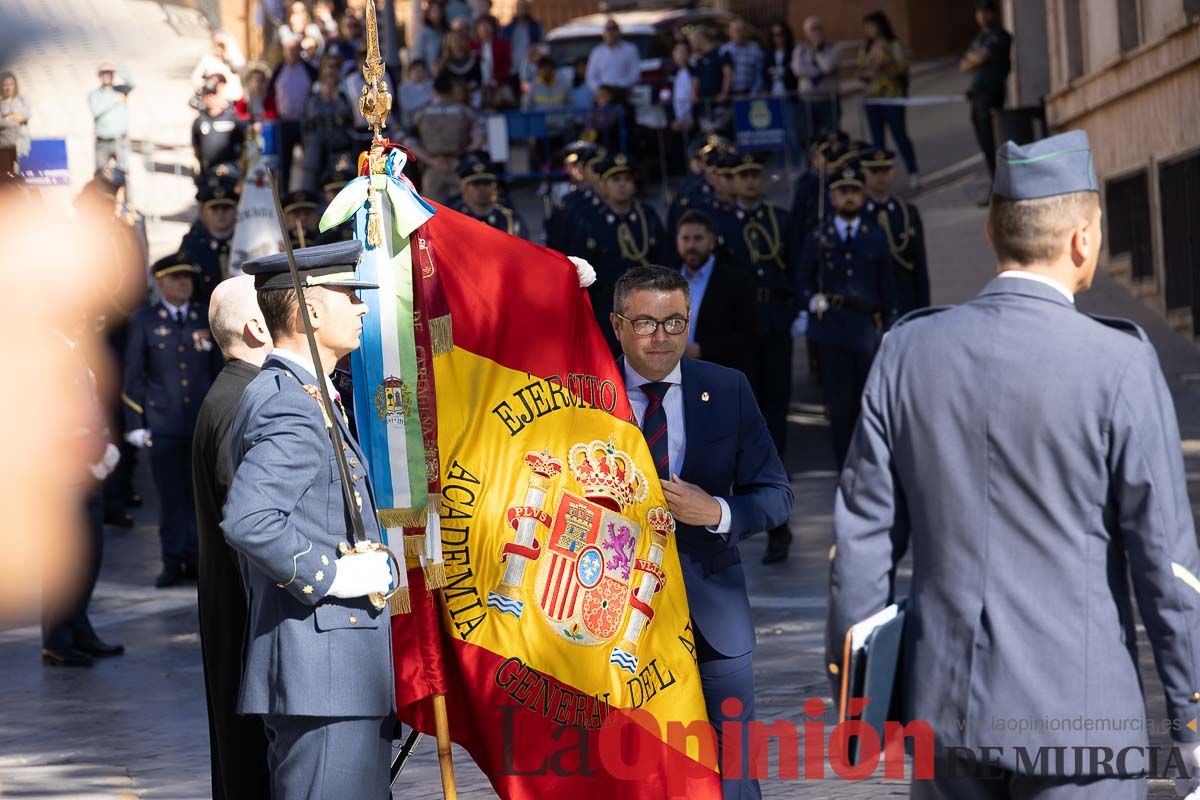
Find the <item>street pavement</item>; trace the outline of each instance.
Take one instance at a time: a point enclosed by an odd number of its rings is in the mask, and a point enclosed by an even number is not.
[[[150,585],[158,569],[155,500],[144,462],[138,476],[148,501],[131,530],[108,529],[101,581],[92,605],[92,620],[105,640],[124,642],[128,654],[79,671],[42,667],[36,615],[9,623],[0,633],[0,678],[6,704],[0,719],[0,797],[51,798],[167,798],[177,800],[209,797],[208,743],[194,586],[157,590]],[[21,85],[37,89],[41,108],[72,137],[73,174],[90,175],[90,121],[77,96],[91,84],[93,65],[117,48],[140,80],[134,135],[144,152],[134,167],[134,199],[149,213],[152,245],[160,254],[179,238],[190,216],[190,155],[186,149],[186,75],[206,44],[206,32],[193,16],[143,0],[11,0],[30,18],[80,20],[76,33],[91,48],[78,58],[46,46],[26,54],[35,67]],[[828,426],[822,412],[819,388],[808,378],[801,342],[798,347],[787,461],[796,497],[792,523],[796,537],[788,563],[767,568],[759,564],[764,538],[752,537],[743,547],[758,642],[755,659],[759,718],[804,723],[803,700],[815,697],[830,703],[823,640],[834,474]],[[987,281],[994,264],[983,236],[984,213],[974,202],[987,188],[982,169],[918,197],[928,232],[934,303],[966,301]],[[1133,318],[1145,327],[1158,350],[1178,411],[1193,500],[1200,474],[1200,352],[1110,278],[1100,274],[1095,287],[1079,300],[1081,310]],[[953,165],[976,153],[963,106],[946,105],[910,112],[910,129],[925,173]],[[828,774],[826,780],[765,781],[765,798],[880,798],[908,796],[906,782],[876,779],[847,783]],[[433,743],[426,738],[401,778],[397,797],[433,798],[441,791]],[[494,797],[485,779],[457,747],[455,759],[461,798]],[[1161,690],[1143,632],[1140,651],[1151,720],[1164,718]],[[940,68],[915,79],[914,93],[951,94],[962,89],[959,75]],[[518,195],[530,222],[538,219],[531,192]],[[772,183],[772,195],[786,203],[791,194],[785,180]],[[1174,796],[1170,785],[1153,783],[1152,797]],[[119,5],[125,16],[111,19],[93,12]],[[66,103],[50,102],[66,86],[72,94]],[[844,119],[853,130],[857,115],[851,102]]]

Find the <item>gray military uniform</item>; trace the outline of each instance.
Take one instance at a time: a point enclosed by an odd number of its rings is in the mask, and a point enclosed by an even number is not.
[[[1176,741],[1200,740],[1186,725],[1200,714],[1200,564],[1186,488],[1175,412],[1154,349],[1133,323],[1088,317],[1053,286],[1018,277],[996,277],[974,300],[946,311],[913,313],[886,335],[866,385],[861,415],[837,493],[828,632],[829,661],[839,663],[846,629],[892,602],[896,564],[911,545],[913,557],[902,682],[904,719],[928,721],[940,747],[1002,747],[999,763],[1019,780],[1024,769],[1014,748],[1067,747],[1066,772],[1073,772],[1072,747],[1146,747],[1145,710],[1138,669],[1134,614],[1126,580],[1129,573],[1163,684]],[[1145,793],[1145,781],[1108,781],[1103,794],[1094,785],[1079,797],[1138,796]],[[1063,725],[1030,730],[1003,729],[995,720],[1076,720],[1089,721],[1083,730]],[[914,785],[914,796],[946,796],[933,785]],[[1076,789],[1093,769],[1085,757]],[[1070,796],[1065,789],[1036,796]],[[1130,770],[1146,766],[1134,755]]]
[[[231,427],[230,449],[234,471],[221,526],[228,542],[238,553],[250,608],[238,713],[263,715],[269,734],[273,797],[386,798],[394,705],[389,613],[374,609],[366,598],[343,599],[326,596],[337,570],[339,545],[348,542],[349,519],[334,453],[321,406],[305,385],[316,388],[312,373],[273,355],[246,389]],[[361,500],[368,538],[380,538],[363,458],[343,419],[338,418],[357,497]]]

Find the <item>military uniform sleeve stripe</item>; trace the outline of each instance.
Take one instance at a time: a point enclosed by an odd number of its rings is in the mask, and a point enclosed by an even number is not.
[[[133,401],[126,393],[121,392],[121,401],[138,414],[144,414],[144,410],[142,406]]]
[[[298,569],[298,559],[312,550],[313,546],[311,542],[310,542],[307,548],[303,551],[294,555],[293,558],[293,572],[291,578],[285,583],[280,583],[276,585],[280,588],[285,588],[294,582]]]

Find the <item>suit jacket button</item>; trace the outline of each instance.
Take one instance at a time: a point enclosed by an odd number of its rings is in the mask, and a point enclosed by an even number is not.
[[[349,617],[349,621],[351,625],[357,624],[358,620],[356,616],[352,615]]]

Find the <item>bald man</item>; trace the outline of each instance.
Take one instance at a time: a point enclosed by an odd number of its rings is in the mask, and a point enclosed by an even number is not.
[[[227,360],[200,408],[193,440],[193,477],[199,544],[199,617],[209,719],[213,800],[237,797],[270,797],[266,737],[260,717],[244,717],[234,714],[241,675],[241,651],[248,610],[236,557],[226,544],[220,526],[225,499],[232,478],[228,444],[229,427],[245,388],[258,373],[273,345],[257,302],[253,277],[239,276],[218,283],[209,302],[209,330]]]

